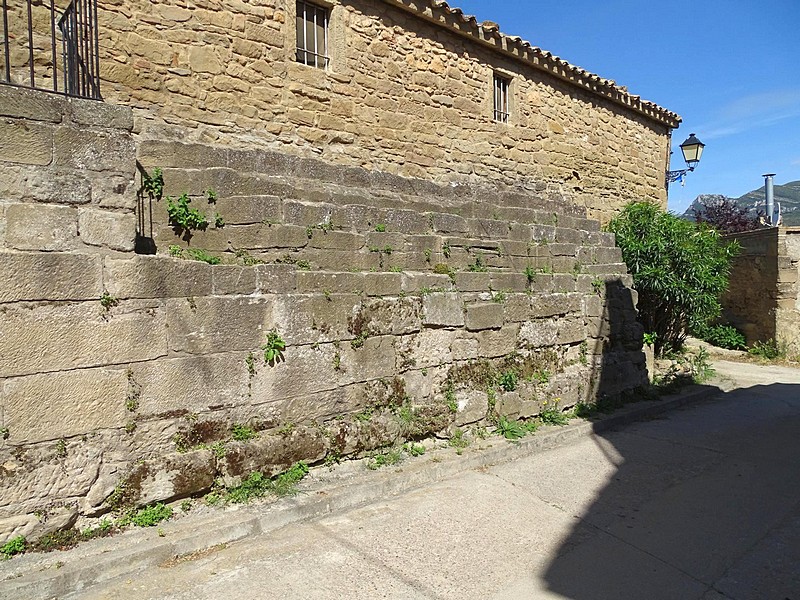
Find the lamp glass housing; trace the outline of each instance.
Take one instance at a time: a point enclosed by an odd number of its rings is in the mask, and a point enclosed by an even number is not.
[[[685,162],[692,167],[699,162],[705,145],[700,140],[696,138],[694,133],[691,133],[690,135],[680,146]]]

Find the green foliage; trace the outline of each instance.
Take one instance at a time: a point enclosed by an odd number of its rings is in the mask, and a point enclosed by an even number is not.
[[[447,275],[455,284],[455,271],[448,265],[444,263],[437,263],[433,268],[433,273]]]
[[[169,245],[168,249],[170,256],[177,258],[181,258],[183,255],[183,250],[180,246],[176,245]]]
[[[591,283],[594,293],[601,297],[605,288],[605,280],[599,277],[595,277]]]
[[[254,257],[247,251],[243,249],[239,249],[235,251],[235,256],[241,261],[244,266],[253,266],[258,264],[262,264],[265,262],[262,260]]]
[[[106,291],[104,291],[100,299],[100,303],[103,308],[107,311],[113,307],[119,305],[119,300],[115,297],[111,295]]]
[[[27,544],[24,536],[18,536],[13,538],[0,547],[0,552],[5,560],[9,559],[13,556],[24,552]]]
[[[501,291],[492,292],[492,300],[493,302],[502,304],[506,301],[508,296],[506,292],[501,290]]]
[[[535,280],[538,271],[531,266],[527,266],[523,272],[526,276],[529,284],[533,283]]]
[[[211,204],[216,203],[217,199],[218,201],[218,196],[217,192],[213,189],[209,188],[205,193],[207,198],[208,203]]]
[[[559,408],[557,400],[550,402],[545,402],[539,414],[539,420],[545,424],[562,426],[568,424],[569,420],[569,415],[561,411]]]
[[[140,527],[152,527],[172,517],[174,509],[161,503],[157,504],[142,508],[137,511],[132,511],[122,516],[117,522],[118,527],[124,527],[131,523]]]
[[[487,272],[488,270],[484,262],[483,256],[481,254],[477,254],[475,258],[475,262],[467,267],[468,271],[473,272]]]
[[[653,332],[644,332],[643,335],[643,344],[649,346],[653,346],[658,338],[657,334]]]
[[[258,436],[257,432],[249,426],[234,423],[231,428],[231,436],[233,440],[238,441],[247,441],[254,438]]]
[[[509,392],[516,390],[518,382],[518,376],[516,372],[512,371],[507,371],[500,374],[498,380],[499,385],[506,391]]]
[[[256,364],[255,355],[250,351],[245,359],[245,360],[249,376],[251,377],[256,374]]]
[[[148,195],[151,200],[160,200],[163,195],[163,187],[164,185],[162,169],[157,167],[156,167],[151,174],[143,171],[142,178],[142,190]]]
[[[0,427],[0,439],[5,440],[7,440],[10,436],[10,429],[7,427]]]
[[[694,329],[693,332],[696,336],[705,341],[718,347],[734,350],[746,350],[747,347],[745,335],[733,326],[717,324],[712,326],[702,325]]]
[[[246,503],[254,499],[263,497],[270,493],[279,496],[297,495],[297,484],[306,476],[309,471],[308,465],[302,461],[295,464],[290,469],[270,479],[259,472],[253,472],[237,486],[228,489],[223,498],[233,503]]]
[[[686,328],[695,329],[718,317],[721,311],[719,297],[727,288],[731,260],[738,251],[737,243],[724,243],[716,231],[703,225],[694,224],[662,210],[654,204],[641,202],[628,204],[608,225],[609,231],[613,232],[634,280],[634,285],[639,295],[639,317],[646,331],[657,333],[655,352],[660,355],[666,350],[682,348],[686,335]]]
[[[208,220],[204,213],[197,209],[189,207],[191,200],[185,192],[177,200],[171,197],[167,197],[167,211],[169,218],[169,223],[180,232],[190,232],[193,230],[205,230],[208,226]]]
[[[368,339],[370,335],[369,331],[363,331],[351,341],[351,347],[354,349],[358,349],[362,347],[367,339]]]
[[[264,360],[266,364],[272,366],[284,360],[283,353],[286,346],[285,342],[275,329],[274,329],[268,333],[266,342],[261,347],[264,352]]]
[[[464,436],[464,432],[461,428],[456,428],[448,442],[449,446],[450,446],[456,449],[457,454],[461,454],[465,448],[466,448],[470,445],[470,441]]]
[[[451,248],[449,242],[445,242],[442,246],[442,253],[445,258],[450,258],[452,253]]]
[[[453,413],[456,413],[458,409],[458,404],[454,388],[452,384],[453,383],[449,383],[444,391],[445,400],[449,410]]]
[[[787,348],[786,344],[777,342],[773,339],[770,339],[765,342],[757,342],[748,350],[749,354],[768,360],[786,359],[787,352]]]
[[[367,468],[371,470],[376,470],[388,466],[394,466],[402,462],[404,455],[402,449],[398,448],[392,448],[372,455],[367,462]]]
[[[518,440],[535,430],[535,425],[521,422],[501,415],[497,420],[497,433],[507,439],[512,440]]]
[[[425,449],[424,445],[410,442],[403,445],[403,450],[408,454],[413,457],[417,457],[421,456],[425,454]]]
[[[224,219],[220,213],[216,212],[215,211],[214,219],[214,223],[216,228],[221,228],[225,226],[225,222]]]
[[[538,369],[532,373],[530,377],[532,381],[542,384],[546,384],[549,382],[551,375],[550,371],[546,369]]]
[[[382,224],[377,224],[375,227],[375,231],[378,232],[385,232],[386,230],[386,225],[381,223]]]
[[[192,260],[203,262],[212,265],[216,265],[221,263],[221,259],[208,253],[207,251],[197,248],[188,248],[184,251],[186,256]]]

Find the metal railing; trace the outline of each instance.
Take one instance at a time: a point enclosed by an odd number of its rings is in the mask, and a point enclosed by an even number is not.
[[[97,0],[73,0],[63,9],[58,7],[55,0],[1,0],[3,36],[1,51],[3,55],[0,83],[48,91],[81,98],[100,99],[99,54]]]

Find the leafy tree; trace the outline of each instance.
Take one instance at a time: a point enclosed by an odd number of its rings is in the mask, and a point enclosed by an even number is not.
[[[634,286],[639,295],[639,319],[646,331],[656,333],[655,352],[660,355],[666,350],[680,350],[686,336],[686,330],[701,327],[718,317],[721,311],[719,297],[727,289],[731,259],[740,251],[737,242],[723,243],[718,232],[704,224],[696,224],[666,212],[653,204],[645,202],[629,203],[608,225],[608,230],[616,234],[617,244],[622,250],[623,257],[634,279]]]
[[[734,233],[755,230],[761,227],[759,218],[763,213],[753,214],[749,212],[748,208],[739,206],[730,198],[719,195],[710,195],[699,198],[699,207],[692,207],[693,219],[698,223],[705,223],[723,234]]]

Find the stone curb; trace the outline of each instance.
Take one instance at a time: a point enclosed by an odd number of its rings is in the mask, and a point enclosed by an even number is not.
[[[6,600],[49,600],[59,598],[77,598],[92,586],[120,577],[131,578],[149,568],[158,566],[173,558],[276,530],[287,525],[324,516],[374,502],[478,468],[492,466],[541,451],[556,448],[580,438],[649,418],[683,406],[710,398],[724,391],[715,386],[692,386],[681,393],[658,400],[634,404],[594,421],[577,422],[563,427],[546,427],[535,435],[513,443],[489,443],[481,449],[468,448],[459,457],[453,449],[436,450],[436,460],[419,459],[403,463],[402,467],[377,471],[352,468],[342,476],[321,476],[306,493],[298,497],[268,504],[259,504],[188,516],[163,526],[161,533],[152,528],[127,532],[118,536],[93,541],[66,552],[25,555],[8,564],[14,570],[0,568],[0,596]]]

